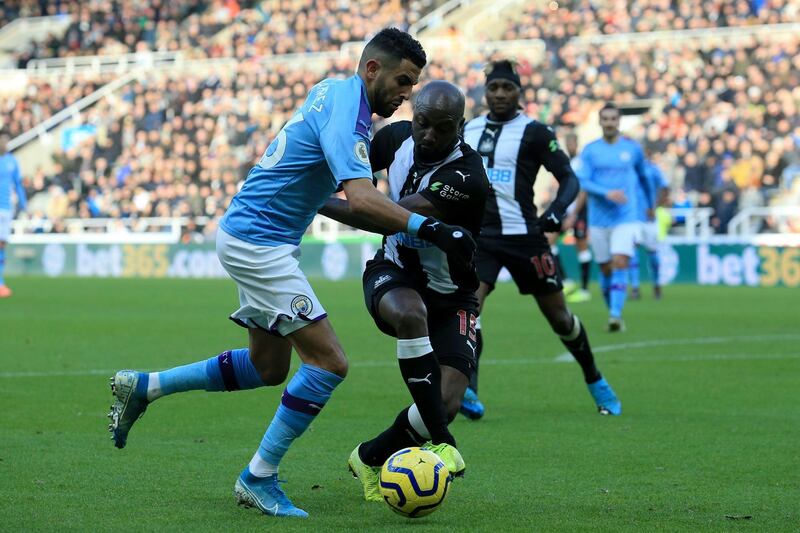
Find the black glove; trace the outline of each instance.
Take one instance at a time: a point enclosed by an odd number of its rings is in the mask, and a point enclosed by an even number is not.
[[[471,262],[477,246],[473,238],[467,230],[459,226],[454,226],[448,225],[432,217],[428,217],[421,225],[416,233],[418,237],[432,243],[443,251],[466,264]]]
[[[565,209],[555,202],[553,202],[543,214],[539,218],[542,231],[548,233],[561,231],[563,221],[566,217]]]

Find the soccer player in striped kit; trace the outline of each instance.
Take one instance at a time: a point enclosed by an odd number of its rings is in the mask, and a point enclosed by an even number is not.
[[[463,138],[482,156],[493,189],[489,196],[478,243],[476,262],[480,284],[477,295],[481,306],[492,290],[502,266],[508,269],[521,294],[531,294],[552,328],[581,367],[585,381],[600,414],[621,415],[621,404],[613,390],[597,368],[584,325],[566,306],[562,285],[545,232],[559,232],[568,206],[575,200],[580,188],[567,156],[560,147],[552,128],[520,113],[521,82],[513,64],[508,59],[490,63],[486,76],[486,97],[489,113],[467,122]],[[541,165],[553,174],[560,185],[557,194],[548,208],[538,217],[533,196],[533,186]],[[485,407],[477,396],[478,366],[462,403],[461,412],[472,419],[482,418]],[[477,326],[478,339],[476,354],[479,358],[484,347],[480,319]]]

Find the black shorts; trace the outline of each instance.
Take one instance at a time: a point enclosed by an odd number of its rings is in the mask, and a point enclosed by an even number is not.
[[[576,239],[581,240],[587,239],[588,235],[587,210],[586,204],[579,212],[578,212],[573,230],[574,235]]]
[[[544,295],[561,291],[563,286],[554,261],[549,243],[543,234],[534,235],[516,235],[489,237],[478,237],[478,248],[475,259],[479,279],[493,289],[501,268],[507,267],[521,294]]]
[[[383,296],[392,289],[401,288],[409,288],[418,291],[427,310],[427,319],[430,341],[439,363],[456,369],[470,378],[476,366],[475,351],[477,346],[476,331],[476,321],[478,314],[478,300],[473,292],[458,292],[450,294],[442,294],[423,287],[398,266],[387,260],[371,260],[367,263],[363,278],[363,287],[366,306],[375,323],[381,331],[390,336],[396,337],[396,333],[392,327],[381,319],[378,306]]]

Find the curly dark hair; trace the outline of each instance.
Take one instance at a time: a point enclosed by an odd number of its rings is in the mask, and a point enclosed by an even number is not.
[[[403,59],[407,59],[413,63],[419,68],[423,68],[427,62],[426,54],[421,44],[409,34],[393,27],[383,29],[379,32],[369,41],[364,49],[360,60],[360,64],[364,63],[368,60],[379,55],[387,59],[396,61],[398,63]]]

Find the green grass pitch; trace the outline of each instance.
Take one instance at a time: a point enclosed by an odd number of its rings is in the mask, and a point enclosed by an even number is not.
[[[236,506],[231,492],[236,476],[252,455],[276,407],[282,387],[235,393],[194,392],[158,400],[133,430],[125,450],[114,449],[106,429],[111,396],[107,383],[114,369],[156,370],[201,359],[244,344],[245,333],[225,318],[237,306],[234,284],[229,281],[38,279],[10,279],[16,295],[0,302],[0,531],[179,531],[331,531],[798,531],[800,519],[800,291],[789,289],[667,287],[664,301],[653,302],[645,285],[643,300],[626,305],[627,333],[611,335],[604,332],[605,308],[596,293],[593,302],[572,306],[587,326],[602,370],[623,400],[623,417],[598,416],[575,363],[557,361],[564,350],[528,297],[518,296],[511,285],[502,285],[490,299],[482,320],[486,341],[480,390],[488,412],[480,423],[459,417],[452,426],[468,466],[466,478],[456,481],[441,510],[415,522],[393,514],[386,505],[365,503],[344,464],[354,444],[381,431],[410,400],[396,366],[394,341],[380,334],[367,315],[358,282],[314,283],[351,362],[350,374],[316,422],[288,453],[281,470],[289,496],[312,515],[309,521],[278,520]]]

